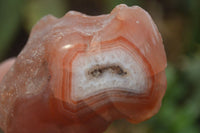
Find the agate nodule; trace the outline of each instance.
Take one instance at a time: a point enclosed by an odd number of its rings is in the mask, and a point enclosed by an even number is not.
[[[97,16],[89,16],[73,11],[68,12],[65,16],[59,19],[52,16],[46,16],[36,24],[32,30],[30,37],[25,47],[19,55],[14,64],[1,82],[0,87],[0,127],[7,133],[100,133],[104,131],[111,122],[117,119],[126,119],[133,123],[138,123],[149,118],[158,112],[166,89],[166,79],[165,75],[166,61],[166,57],[161,36],[156,26],[148,13],[138,6],[128,7],[125,5],[118,5],[110,14]]]

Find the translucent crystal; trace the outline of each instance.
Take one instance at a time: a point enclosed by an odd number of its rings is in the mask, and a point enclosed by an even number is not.
[[[9,71],[4,77],[0,84],[0,127],[7,133],[100,133],[104,131],[111,122],[117,119],[126,119],[133,123],[138,123],[151,117],[158,112],[164,94],[166,89],[166,79],[165,75],[166,61],[166,57],[161,36],[156,26],[148,13],[138,6],[128,7],[125,5],[118,5],[110,14],[98,16],[88,16],[74,11],[69,12],[63,17],[59,19],[52,16],[46,16],[36,24],[33,28],[28,41],[25,47],[17,58],[14,64]]]

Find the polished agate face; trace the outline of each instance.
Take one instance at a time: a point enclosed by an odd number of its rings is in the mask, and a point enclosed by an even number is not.
[[[100,133],[106,130],[110,123],[118,119],[125,119],[133,123],[138,123],[151,117],[158,112],[166,89],[166,79],[165,75],[166,61],[166,57],[161,36],[149,14],[138,6],[128,7],[125,5],[118,5],[110,14],[97,16],[89,16],[73,11],[69,12],[63,17],[59,19],[52,16],[46,16],[36,24],[32,30],[30,37],[25,47],[17,58],[14,64],[1,82],[0,87],[0,127],[7,133],[75,133]]]
[[[57,74],[62,80],[67,83],[61,85],[60,89],[56,89],[54,93],[56,97],[62,100],[67,101],[67,97],[62,97],[63,93],[67,93],[63,96],[67,96],[67,94],[70,94],[73,101],[79,101],[90,97],[94,95],[97,95],[106,91],[125,91],[138,94],[146,93],[153,82],[149,76],[150,73],[148,69],[149,69],[146,63],[142,58],[138,52],[128,43],[124,41],[114,41],[111,43],[100,44],[101,48],[91,51],[87,48],[87,44],[81,46],[77,44],[71,45],[66,45],[63,47],[66,52],[65,56],[69,57],[63,60],[62,60],[64,64],[62,74]],[[70,56],[67,55],[68,52],[73,50],[76,51],[72,53],[70,52]],[[83,52],[77,52],[81,50]]]

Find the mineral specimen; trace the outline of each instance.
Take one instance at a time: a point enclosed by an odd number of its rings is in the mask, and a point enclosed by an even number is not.
[[[9,71],[4,77],[0,84],[0,127],[7,133],[100,133],[104,131],[113,120],[120,119],[126,119],[133,123],[138,123],[151,117],[158,112],[166,89],[166,79],[165,75],[166,61],[166,57],[161,36],[156,26],[148,13],[138,6],[128,7],[122,4],[116,7],[110,14],[97,16],[89,16],[73,11],[68,12],[65,16],[59,19],[49,15],[40,20],[33,28],[28,41],[25,47],[17,58],[14,64]]]

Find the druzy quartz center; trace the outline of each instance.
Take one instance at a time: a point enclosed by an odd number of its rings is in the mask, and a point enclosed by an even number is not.
[[[128,53],[126,49],[120,48],[115,47],[113,48],[108,49],[105,51],[98,52],[93,55],[94,56],[89,56],[89,58],[87,54],[80,54],[76,56],[72,64],[72,95],[74,100],[81,99],[88,97],[99,92],[101,92],[105,90],[103,89],[110,90],[115,90],[132,91],[136,93],[142,93],[146,91],[148,89],[150,82],[147,75],[146,76],[144,65],[136,63],[138,61],[142,63],[143,63],[141,58],[137,56],[134,52],[136,52],[137,51],[133,51],[133,53]],[[140,84],[137,83],[141,81],[144,83]],[[96,73],[95,70],[100,70]],[[118,69],[123,69],[121,70],[116,70]],[[88,76],[88,72],[90,73]]]

